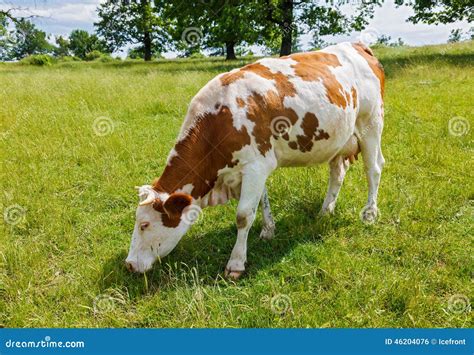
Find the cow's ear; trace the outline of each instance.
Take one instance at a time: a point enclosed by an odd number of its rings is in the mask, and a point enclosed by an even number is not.
[[[192,198],[190,195],[183,193],[172,193],[164,203],[163,207],[166,212],[170,217],[173,216],[181,215],[183,209],[190,205],[192,202]]]

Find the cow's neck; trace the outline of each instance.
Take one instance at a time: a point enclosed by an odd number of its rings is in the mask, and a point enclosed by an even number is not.
[[[237,162],[233,160],[233,152],[239,151],[244,146],[250,143],[250,138],[245,127],[239,130],[234,129],[232,115],[228,107],[222,105],[217,113],[208,113],[196,120],[193,126],[189,128],[185,136],[177,142],[162,175],[154,184],[155,189],[170,193],[180,190],[191,194],[194,199],[199,200],[204,198],[214,187],[218,177],[218,171],[226,167],[233,167]]]
[[[194,199],[199,199],[206,195],[211,189],[213,185],[211,181],[205,182],[203,177],[205,176],[204,172],[209,169],[207,161],[200,162],[202,163],[193,167],[193,163],[190,163],[185,157],[175,157],[177,156],[171,158],[164,170],[160,178],[154,182],[153,186],[155,190],[171,194],[171,193],[179,191],[191,194]]]

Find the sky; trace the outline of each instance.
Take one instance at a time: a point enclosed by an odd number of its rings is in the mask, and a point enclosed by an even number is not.
[[[412,10],[408,7],[397,8],[392,0],[387,0],[382,6],[376,10],[374,16],[369,25],[363,33],[357,32],[342,36],[324,36],[323,39],[328,42],[335,43],[349,40],[354,41],[363,39],[364,43],[382,34],[391,36],[394,40],[401,37],[406,44],[415,46],[429,44],[445,43],[449,37],[451,29],[461,28],[465,33],[472,26],[465,22],[458,22],[447,25],[439,25],[413,24],[405,21],[412,14]],[[0,0],[0,9],[18,8],[27,9],[16,13],[23,15],[38,15],[32,21],[44,31],[53,35],[67,35],[74,29],[82,29],[93,32],[94,28],[93,23],[97,20],[96,7],[102,0]],[[307,49],[312,35],[302,35],[300,41],[303,49]],[[354,9],[349,3],[344,9],[348,14]],[[174,57],[177,53],[169,52],[165,57]],[[253,51],[258,52],[256,47]]]

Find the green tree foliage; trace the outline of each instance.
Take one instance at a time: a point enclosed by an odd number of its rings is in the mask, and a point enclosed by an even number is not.
[[[261,16],[259,0],[205,0],[189,2],[183,6],[182,0],[172,0],[167,3],[165,11],[166,17],[174,19],[170,31],[172,38],[177,42],[176,49],[184,51],[185,56],[189,56],[200,51],[200,49],[211,49],[214,55],[225,52],[227,60],[236,59],[236,51],[242,51],[246,45],[258,43],[262,37],[262,33],[265,29],[259,18]]]
[[[360,31],[367,25],[369,20],[373,17],[375,7],[381,5],[382,0],[375,0],[361,1],[355,10],[353,15],[349,15],[345,14],[342,7],[349,2],[344,0],[337,2],[332,1],[304,0],[265,0],[260,2],[259,10],[260,14],[260,18],[265,24],[266,31],[265,31],[267,43],[275,43],[275,41],[281,42],[280,51],[280,56],[287,55],[291,53],[294,48],[294,43],[298,33],[312,32],[315,38],[319,40],[321,36],[347,33],[353,30]]]
[[[1,11],[0,14],[0,60],[2,60],[6,57],[8,52],[9,38],[9,34],[7,28],[8,23],[8,19]]]
[[[397,40],[393,41],[391,36],[383,34],[379,36],[378,37],[376,41],[372,46],[373,47],[388,47],[386,46],[394,47],[398,47],[406,45],[400,36]]]
[[[69,56],[70,54],[70,41],[62,36],[58,36],[55,38],[56,46],[53,50],[54,55],[58,57],[62,57]]]
[[[69,50],[76,56],[82,59],[86,58],[87,54],[93,51],[108,52],[108,50],[104,42],[99,39],[96,34],[90,34],[86,31],[77,29],[72,31],[69,37]]]
[[[36,27],[32,22],[26,19],[17,19],[14,21],[15,25],[14,29],[10,31],[6,28],[6,16],[4,16],[0,30],[4,35],[4,45],[3,50],[0,50],[3,59],[12,60],[18,60],[30,55],[39,54],[45,54],[52,51],[53,47],[47,40],[47,36],[45,32],[38,29]]]
[[[134,47],[129,49],[127,55],[128,58],[133,59],[143,59],[145,54],[143,46],[137,46],[139,47]],[[153,49],[151,54],[152,58],[153,59],[157,59],[162,58],[161,52],[159,52],[156,48],[154,49]]]
[[[412,7],[415,12],[413,16],[409,17],[409,21],[416,23],[420,22],[430,24],[441,24],[451,23],[457,21],[466,20],[470,22],[474,21],[474,4],[472,0],[396,0],[396,5],[404,5]]]
[[[131,44],[136,46],[143,54],[144,59],[147,61],[152,59],[153,53],[162,52],[169,40],[166,31],[163,30],[162,9],[164,6],[160,0],[150,1],[152,0],[108,0],[99,5],[97,9],[99,20],[95,25],[97,29],[97,33],[104,38],[110,51],[115,51]]]

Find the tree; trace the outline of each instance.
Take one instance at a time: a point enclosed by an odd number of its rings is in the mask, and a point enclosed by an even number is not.
[[[33,23],[26,19],[17,19],[15,22],[15,29],[10,33],[10,37],[8,40],[10,44],[6,58],[12,60],[18,60],[30,55],[37,54],[45,54],[52,51],[53,47],[47,40],[47,36],[45,32],[38,29],[36,27]]]
[[[69,56],[70,54],[70,41],[62,36],[56,36],[55,41],[57,46],[53,49],[54,54],[58,57],[62,57]]]
[[[108,52],[106,45],[94,34],[90,35],[87,31],[77,29],[72,31],[69,37],[69,48],[72,53],[76,56],[82,59],[85,59],[87,54],[93,51]]]
[[[8,18],[1,11],[0,13],[0,60],[2,60],[6,58],[8,54],[8,47],[10,42],[8,28],[7,30],[8,22]]]
[[[452,29],[448,41],[450,43],[460,42],[462,37],[462,30],[460,29]]]
[[[142,46],[137,46],[139,47],[130,48],[128,51],[127,57],[131,59],[143,59],[145,54],[144,47]],[[155,48],[152,52],[152,57],[153,59],[157,59],[162,58],[162,56],[160,52]]]
[[[260,6],[260,18],[265,24],[266,29],[267,41],[275,41],[275,37],[280,39],[281,43],[280,50],[280,56],[291,54],[295,39],[297,34],[312,31],[316,39],[319,40],[320,36],[332,34],[341,34],[349,32],[352,30],[360,31],[368,24],[368,20],[373,17],[374,7],[380,5],[383,0],[361,1],[354,14],[350,16],[345,15],[340,5],[328,0],[325,4],[317,0],[266,0],[261,2],[265,6]],[[342,1],[339,3],[343,4],[346,2]]]
[[[474,5],[472,0],[396,0],[395,3],[399,6],[403,5],[412,7],[415,13],[408,20],[414,23],[440,24],[453,23],[451,22],[466,20],[471,23],[474,19]]]
[[[107,45],[108,49],[112,52],[120,49],[127,44],[138,45],[142,52],[145,61],[151,60],[154,52],[161,53],[168,42],[168,37],[166,32],[162,29],[163,23],[160,16],[162,12],[163,5],[162,0],[132,0],[126,1],[106,0],[104,3],[100,4],[97,10],[99,18],[98,22],[94,24],[96,26],[99,36],[103,37]]]
[[[210,49],[215,54],[225,53],[227,61],[236,59],[236,51],[240,51],[248,44],[259,42],[260,35],[264,28],[257,20],[260,5],[258,0],[205,0],[189,2],[185,7],[180,7],[181,0],[170,0],[166,8],[165,17],[173,19],[173,26],[170,26],[170,34],[177,43],[177,49],[184,51],[187,56],[197,53],[201,48]]]

